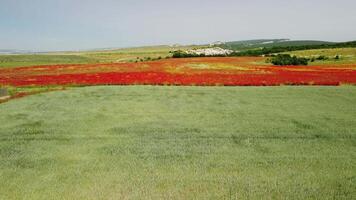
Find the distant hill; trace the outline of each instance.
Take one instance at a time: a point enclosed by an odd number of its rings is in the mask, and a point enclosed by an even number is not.
[[[257,40],[252,40],[234,41],[223,43],[225,44],[217,45],[220,47],[238,51],[262,48],[278,47],[297,46],[319,45],[326,44],[333,44],[333,42],[324,41],[310,40],[299,40],[279,39],[259,39]]]
[[[257,39],[253,40],[248,40],[234,41],[230,41],[225,43],[225,44],[234,45],[247,46],[245,47],[250,46],[259,45],[264,44],[275,43],[287,41],[291,41],[288,39]]]
[[[318,49],[322,49],[345,48],[356,48],[356,41],[344,42],[334,43],[330,42],[314,41],[287,41],[289,42],[271,43],[267,44],[267,46],[263,46],[264,44],[259,45],[259,47],[257,48],[242,49],[235,46],[229,47],[224,47],[228,49],[231,48],[236,51],[233,53],[229,55],[231,56],[255,56],[268,55],[285,52],[305,50]]]

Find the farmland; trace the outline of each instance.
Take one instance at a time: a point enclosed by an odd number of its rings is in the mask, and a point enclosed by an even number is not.
[[[356,88],[351,86],[331,87],[294,87],[290,86],[272,87],[187,87],[165,86],[97,86],[93,87],[66,88],[67,90],[34,95],[0,104],[0,199],[267,199],[353,199],[355,195],[356,176],[355,149],[356,112],[354,104],[356,100]]]
[[[160,46],[152,46],[144,47],[128,48],[108,50],[79,51],[71,52],[53,52],[33,54],[7,55],[0,55],[0,68],[8,68],[28,66],[48,65],[65,64],[85,64],[106,63],[110,63],[131,62],[144,60],[148,58],[155,59],[160,57],[163,58],[170,55],[169,52],[180,49],[185,50],[202,47],[204,46],[181,46],[175,47],[162,45]]]
[[[164,59],[176,47],[161,46],[152,47],[84,52],[69,52],[28,55],[0,55],[0,87],[11,97],[0,102],[0,184],[0,199],[353,199],[356,194],[356,153],[356,108],[356,70],[355,49],[351,48],[293,51],[288,54],[306,57],[329,56],[328,60],[317,60],[306,66],[274,66],[266,61],[267,57],[202,57],[174,59]],[[332,59],[336,55],[340,56],[338,60]]]

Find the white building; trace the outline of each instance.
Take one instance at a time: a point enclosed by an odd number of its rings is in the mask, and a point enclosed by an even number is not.
[[[218,47],[214,47],[212,48],[198,49],[194,50],[190,50],[186,51],[186,53],[191,54],[201,55],[212,56],[224,55],[228,55],[234,52],[235,51],[225,49]]]

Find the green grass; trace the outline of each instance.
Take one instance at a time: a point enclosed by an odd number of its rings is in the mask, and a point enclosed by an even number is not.
[[[299,51],[287,52],[287,54],[295,55],[301,57],[306,57],[310,58],[311,57],[326,56],[330,59],[321,61],[316,61],[310,64],[356,64],[356,48],[337,48],[335,49],[323,49],[309,50]],[[334,59],[336,55],[337,55],[341,56],[340,57],[339,61]]]
[[[356,106],[356,87],[347,86],[339,87],[171,87],[149,86],[102,86],[94,87],[73,88],[66,91],[44,93],[10,101],[0,105],[0,199],[354,199],[356,195]]]
[[[170,51],[181,49],[185,50],[190,49],[202,47],[203,46],[181,46],[177,47],[167,46],[161,45],[163,46],[136,47],[138,48],[128,48],[112,50],[80,51],[82,52],[59,52],[36,54],[10,55],[0,55],[0,68],[2,68],[43,65],[68,64],[86,64],[105,63],[128,62],[140,61],[141,59],[145,60],[149,57],[153,59],[160,57],[163,58],[170,56]]]
[[[19,67],[26,66],[45,65],[66,64],[77,64],[94,63],[99,61],[92,58],[79,55],[59,55],[61,54],[56,55],[38,54],[31,54],[29,55],[0,55],[0,68],[5,67]]]
[[[6,86],[6,87],[2,88],[6,90],[8,95],[15,98],[19,95],[24,94],[34,94],[46,92],[53,91],[63,90],[66,88],[62,86],[33,86],[23,87],[19,87]],[[1,91],[1,86],[0,89]]]

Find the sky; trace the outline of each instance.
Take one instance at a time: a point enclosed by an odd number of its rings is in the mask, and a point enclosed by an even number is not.
[[[212,0],[84,0],[0,0],[0,49],[16,49],[38,51],[77,50],[100,48],[106,48],[140,46],[163,44],[202,44],[217,41],[231,41],[255,39],[287,38],[301,40],[306,39],[336,41],[345,41],[356,40],[356,0],[350,0]]]

